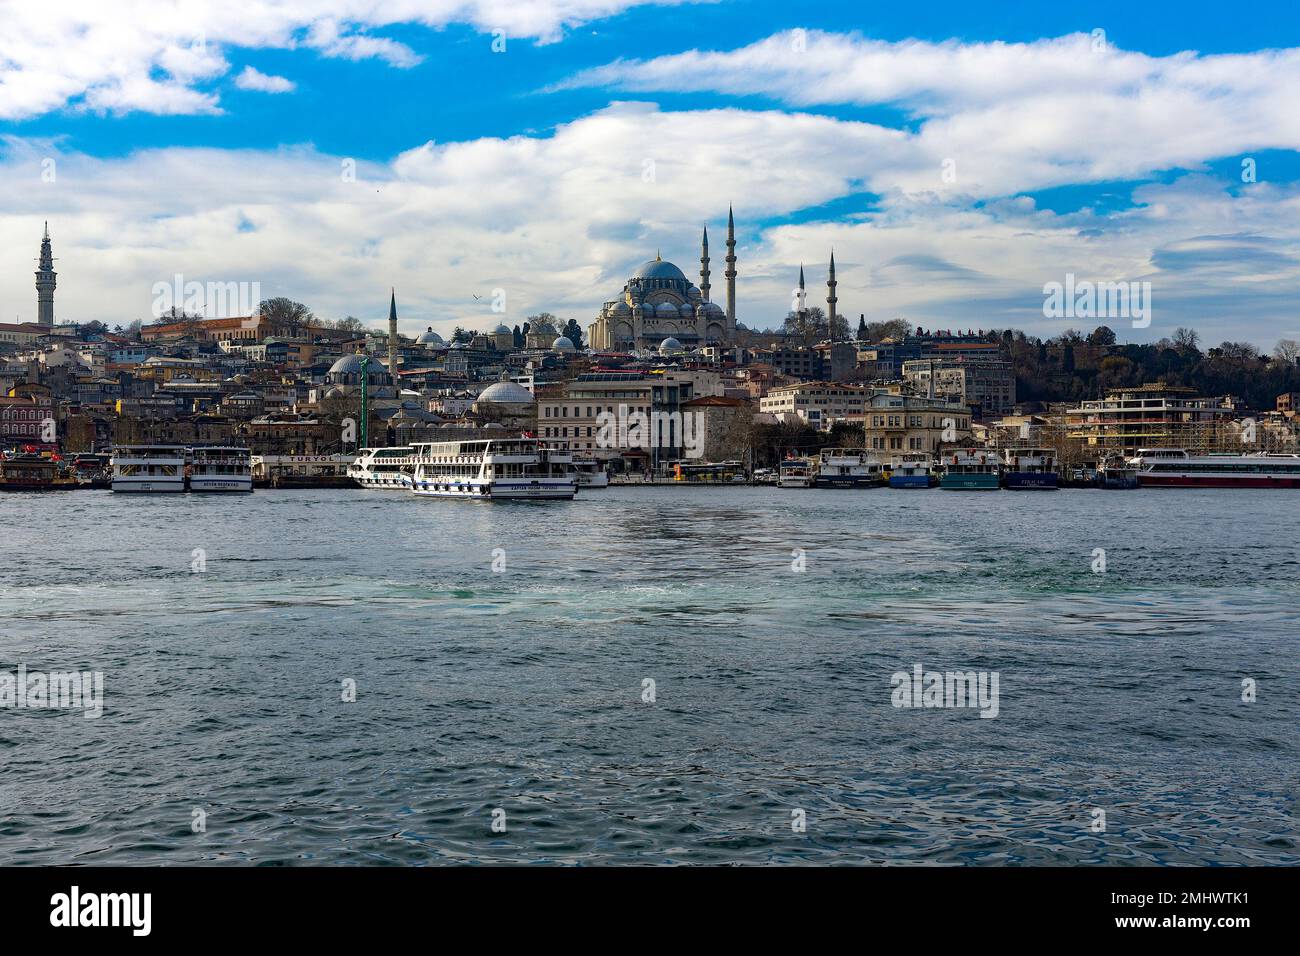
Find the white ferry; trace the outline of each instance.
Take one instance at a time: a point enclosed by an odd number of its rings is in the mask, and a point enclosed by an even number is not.
[[[509,499],[573,499],[577,491],[577,478],[570,451],[549,448],[534,438],[497,439],[414,444],[413,492],[417,495],[488,500]]]
[[[361,448],[358,458],[348,466],[347,475],[363,487],[396,490],[410,490],[412,486],[412,476],[414,469],[414,450],[412,446]]]
[[[1135,470],[1141,487],[1280,488],[1300,488],[1300,455],[1261,453],[1238,455],[1219,454],[1192,456],[1183,448],[1138,449],[1138,455],[1128,461]]]
[[[882,462],[861,448],[831,448],[821,451],[814,482],[815,487],[842,488],[862,488],[883,486],[886,482]]]
[[[816,475],[816,469],[810,460],[803,458],[791,458],[783,460],[780,464],[779,471],[778,486],[784,488],[812,488]]]
[[[579,489],[598,489],[607,488],[609,483],[609,476],[603,463],[595,459],[573,459],[573,464],[576,474],[577,482]]]
[[[223,446],[192,447],[187,468],[189,490],[193,492],[251,492],[253,488],[251,470],[251,451],[245,447]]]
[[[177,493],[185,491],[186,446],[173,445],[124,445],[113,448],[111,463],[111,487],[113,492]]]

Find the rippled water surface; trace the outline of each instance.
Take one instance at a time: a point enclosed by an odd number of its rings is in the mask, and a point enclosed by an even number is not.
[[[102,670],[106,708],[99,720],[57,710],[0,709],[0,863],[436,864],[449,862],[1006,864],[1298,863],[1300,493],[1242,491],[1034,492],[802,491],[744,488],[612,488],[563,504],[437,501],[377,491],[260,491],[249,497],[126,496],[100,492],[0,496],[0,671]],[[1000,712],[893,707],[890,675],[919,664],[925,669],[998,672]],[[1242,702],[1244,678],[1256,681],[1258,700]],[[494,809],[505,811],[506,832],[492,832]],[[206,571],[191,571],[195,548],[206,554]],[[1093,573],[1096,548],[1105,549],[1106,572]],[[356,681],[356,702],[341,700],[347,679]],[[791,828],[795,810],[806,814],[806,833]]]

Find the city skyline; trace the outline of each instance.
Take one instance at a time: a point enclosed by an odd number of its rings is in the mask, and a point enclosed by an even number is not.
[[[928,327],[1014,327],[1042,337],[1107,323],[1123,341],[1157,341],[1188,325],[1207,343],[1248,339],[1264,349],[1300,334],[1289,303],[1300,293],[1300,127],[1287,105],[1300,70],[1294,23],[1256,24],[1125,11],[1113,4],[986,24],[954,4],[930,13],[883,11],[853,31],[844,4],[794,16],[769,5],[610,3],[543,3],[493,17],[490,5],[465,4],[411,23],[397,6],[314,5],[316,16],[289,5],[252,4],[246,19],[209,11],[188,20],[162,17],[125,46],[108,13],[77,4],[53,12],[18,3],[1,15],[18,23],[0,42],[0,188],[7,212],[0,220],[0,306],[4,321],[36,321],[31,263],[46,219],[58,251],[58,319],[123,324],[148,318],[153,286],[179,274],[203,282],[258,282],[266,296],[288,295],[330,319],[350,314],[383,329],[391,286],[400,292],[402,333],[518,323],[542,310],[589,327],[612,288],[658,251],[694,278],[701,225],[723,233],[728,205],[736,206],[739,269],[736,320],[752,328],[779,327],[803,262],[813,304],[821,305],[830,251],[836,252],[839,311],[853,323],[902,317]],[[1105,318],[1045,318],[1043,286],[1077,279],[1152,283],[1150,327]],[[504,314],[484,305],[505,289]]]

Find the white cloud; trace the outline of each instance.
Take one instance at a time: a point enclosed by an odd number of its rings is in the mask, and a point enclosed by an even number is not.
[[[621,103],[557,128],[551,137],[520,136],[418,146],[385,163],[360,165],[355,183],[341,177],[341,159],[306,148],[273,150],[160,149],[108,161],[59,152],[55,143],[7,140],[0,156],[0,300],[6,321],[34,316],[31,268],[44,218],[50,221],[61,273],[55,308],[60,318],[124,323],[147,315],[153,284],[181,273],[188,279],[260,282],[264,294],[297,297],[328,318],[350,313],[378,322],[386,314],[387,288],[396,285],[402,330],[514,323],[543,308],[586,325],[637,264],[659,249],[689,274],[697,272],[699,228],[707,218],[714,248],[714,294],[722,298],[721,255],[727,203],[735,203],[740,230],[738,298],[740,320],[757,327],[780,323],[801,261],[806,262],[814,301],[820,297],[824,259],[835,246],[842,312],[880,318],[902,314],[926,326],[1019,326],[1052,334],[1065,326],[1041,318],[1042,285],[1071,271],[1080,277],[1153,281],[1156,321],[1136,337],[1159,338],[1177,325],[1196,325],[1209,340],[1251,338],[1266,346],[1294,325],[1292,304],[1300,292],[1300,189],[1262,182],[1248,186],[1197,175],[1139,190],[1137,207],[1119,213],[1055,215],[1022,198],[991,201],[978,207],[930,196],[837,214],[837,219],[755,229],[759,219],[784,218],[838,200],[838,209],[880,170],[903,166],[918,147],[908,133],[828,117],[735,109],[662,113],[651,104]],[[506,290],[508,311],[503,317],[486,311],[494,287]],[[57,160],[57,182],[41,182],[43,157]]]
[[[283,93],[292,91],[297,87],[293,82],[284,77],[264,74],[250,66],[246,66],[242,72],[235,78],[235,84],[239,89],[272,93]]]
[[[0,4],[0,119],[24,119],[71,105],[117,113],[140,111],[165,114],[220,112],[218,97],[201,86],[228,72],[223,48],[311,49],[324,56],[351,59],[379,58],[398,68],[420,63],[419,54],[404,44],[371,31],[409,23],[435,28],[463,22],[483,32],[502,30],[509,36],[551,42],[559,39],[565,29],[647,3],[672,4],[690,0],[414,0],[243,0],[236,4],[198,3],[188,0],[56,0],[8,0]]]
[[[1249,150],[1300,147],[1300,113],[1293,104],[1300,88],[1300,49],[1202,57],[1191,51],[1161,58],[1094,44],[1092,36],[1080,34],[1028,43],[886,42],[850,35],[787,31],[731,52],[691,51],[644,61],[619,61],[578,74],[563,86],[610,86],[624,90],[768,95],[796,106],[893,106],[903,111],[915,128],[914,149],[898,166],[875,164],[870,183],[878,192],[911,198],[930,195],[984,198],[1061,185],[1141,177],[1159,169],[1194,167],[1207,160]],[[948,160],[957,180],[947,184],[939,176]]]

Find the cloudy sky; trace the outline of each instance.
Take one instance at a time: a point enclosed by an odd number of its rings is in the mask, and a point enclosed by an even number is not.
[[[1041,336],[1096,322],[1043,317],[1043,284],[1075,279],[1152,283],[1151,327],[1110,320],[1122,340],[1149,341],[1191,325],[1207,340],[1300,338],[1300,14],[1285,4],[1120,3],[882,4],[833,0],[813,5],[761,0],[242,0],[239,4],[177,0],[8,0],[0,5],[0,321],[35,319],[34,266],[45,219],[58,255],[57,318],[122,323],[149,318],[159,281],[259,282],[263,296],[290,295],[330,318],[351,314],[379,324],[395,286],[403,331],[487,326],[544,310],[587,324],[638,264],[660,252],[695,275],[701,225],[711,227],[715,298],[721,299],[726,207],[735,204],[739,243],[738,318],[752,327],[776,326],[789,308],[799,264],[806,263],[812,301],[824,297],[825,261],[835,249],[841,312],[940,327],[1019,327]],[[506,314],[493,316],[488,303],[504,289]]]

